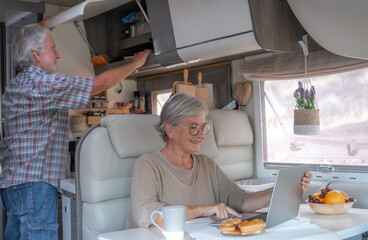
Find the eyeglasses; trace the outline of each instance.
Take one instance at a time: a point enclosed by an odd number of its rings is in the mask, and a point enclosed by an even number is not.
[[[189,133],[193,136],[197,136],[200,132],[201,130],[204,135],[205,135],[209,133],[211,128],[211,125],[207,123],[205,123],[201,125],[197,124],[193,124],[189,126],[178,125],[180,126],[184,128],[185,128],[189,129]]]

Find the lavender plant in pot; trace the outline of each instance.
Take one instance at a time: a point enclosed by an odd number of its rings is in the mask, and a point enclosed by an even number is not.
[[[319,109],[318,109],[315,96],[316,94],[315,87],[311,85],[309,81],[298,81],[298,88],[295,90],[294,95],[296,102],[294,112],[294,134],[301,135],[315,135],[319,133],[320,127]],[[309,88],[308,90],[308,86],[312,86]]]

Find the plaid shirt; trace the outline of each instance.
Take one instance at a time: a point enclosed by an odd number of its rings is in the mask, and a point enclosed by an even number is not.
[[[92,77],[72,77],[58,73],[52,74],[48,74],[43,70],[35,66],[32,66],[27,69],[19,73],[10,83],[7,87],[2,99],[5,131],[4,138],[0,145],[0,161],[2,168],[2,172],[0,176],[0,188],[4,188],[25,183],[38,181],[45,182],[58,187],[60,180],[65,178],[66,164],[69,160],[68,147],[68,109],[81,109],[87,106],[92,91],[94,80]]]

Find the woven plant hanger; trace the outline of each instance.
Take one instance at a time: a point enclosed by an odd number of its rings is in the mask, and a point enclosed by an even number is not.
[[[307,39],[307,35],[303,35],[303,40],[298,42],[301,47],[302,47],[304,56],[304,74],[302,82],[303,86],[303,87],[305,90],[310,89],[311,89],[312,85],[308,74],[308,60],[307,58],[309,54]],[[318,108],[317,100],[315,98],[315,102],[316,106],[315,109],[319,109]],[[304,90],[304,95],[303,97],[305,98],[305,92]]]
[[[318,105],[316,99],[314,99],[315,105],[315,109],[299,109],[296,102],[294,113],[294,133],[304,135],[313,135],[319,133],[319,128],[320,122]],[[309,88],[310,90],[312,86],[310,79],[308,75],[307,61],[307,57],[309,54],[307,44],[307,35],[303,36],[303,41],[298,42],[301,46],[303,50],[304,58],[304,76],[302,81],[303,89],[305,90],[303,93],[303,97],[305,100],[305,94]],[[310,126],[309,129],[302,130],[303,126]]]

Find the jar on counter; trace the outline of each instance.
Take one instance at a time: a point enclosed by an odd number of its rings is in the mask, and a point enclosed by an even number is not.
[[[102,102],[101,105],[102,108],[107,108],[108,105],[107,102]]]
[[[139,102],[139,110],[142,110],[140,111],[145,112],[145,93],[141,93],[140,95]]]
[[[70,116],[70,121],[71,131],[74,133],[81,132],[85,132],[83,131],[87,130],[87,125],[86,116],[82,115],[74,115]]]
[[[138,91],[134,91],[134,95],[133,106],[134,109],[138,109],[139,107],[139,103],[140,93]]]

